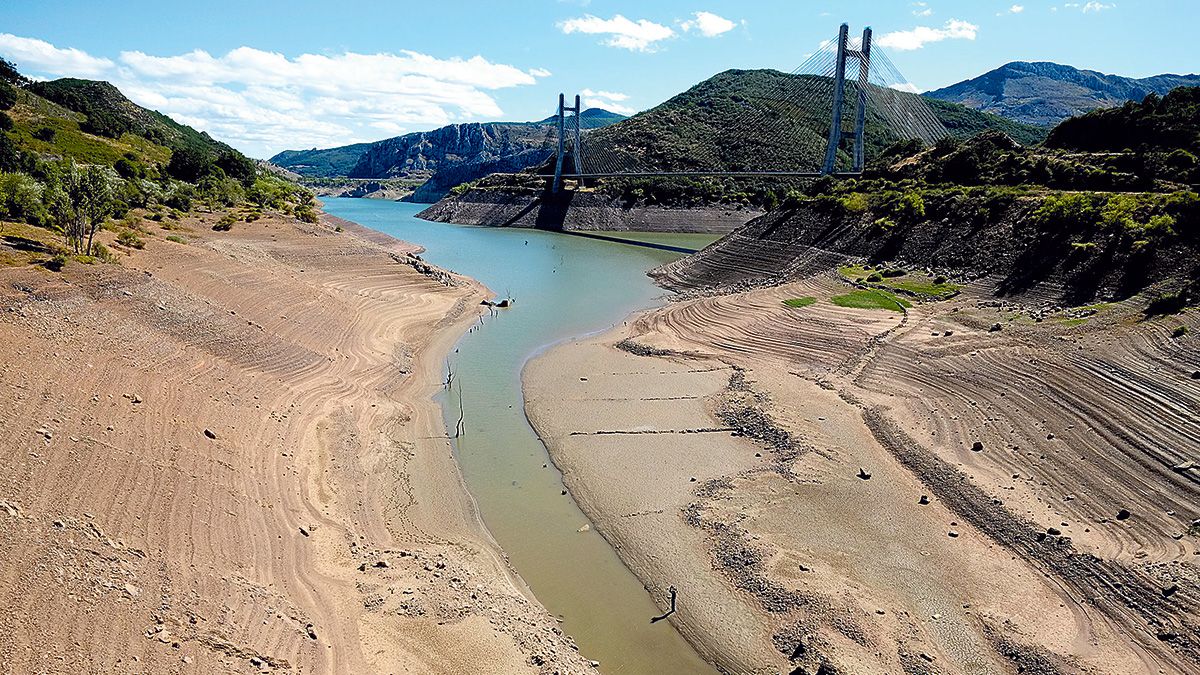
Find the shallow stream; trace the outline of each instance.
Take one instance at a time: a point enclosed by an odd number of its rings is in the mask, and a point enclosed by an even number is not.
[[[469,227],[423,221],[414,217],[424,206],[378,200],[324,198],[326,212],[425,247],[423,257],[434,264],[479,280],[500,297],[515,298],[512,308],[497,311],[461,339],[448,364],[454,374],[454,389],[442,402],[449,430],[457,426],[461,392],[465,433],[455,444],[463,476],[490,531],[540,602],[562,620],[562,629],[576,640],[584,657],[600,661],[603,673],[713,673],[667,620],[651,625],[649,619],[661,611],[635,576],[622,564],[609,544],[593,530],[579,531],[588,521],[570,496],[562,496],[562,479],[524,415],[520,376],[525,362],[539,351],[563,339],[603,330],[622,321],[631,312],[655,305],[665,295],[644,272],[712,242],[716,235],[636,234],[622,242],[623,233],[605,233],[601,238],[523,229]],[[675,250],[650,248],[638,243],[652,242]]]

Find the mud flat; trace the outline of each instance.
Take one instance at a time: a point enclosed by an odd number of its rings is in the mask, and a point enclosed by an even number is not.
[[[272,216],[219,233],[210,230],[215,217],[185,221],[186,245],[148,236],[145,250],[122,253],[120,266],[70,264],[60,276],[35,267],[0,269],[0,552],[0,672],[469,672],[486,663],[490,672],[585,672],[591,669],[510,569],[483,526],[460,478],[433,395],[440,389],[444,356],[476,317],[483,288],[409,257],[410,247],[346,223],[305,224]]]
[[[836,306],[829,299],[851,289],[836,273],[824,272],[753,290],[686,299],[649,312],[605,335],[562,344],[525,368],[527,412],[583,510],[654,594],[676,585],[679,606],[670,619],[704,656],[728,672],[925,672],[1156,673],[1194,670],[1200,641],[1197,525],[1200,509],[1200,352],[1195,343],[1200,314],[1144,321],[1140,301],[1106,305],[1081,322],[1056,315],[1037,321],[970,285],[951,301],[917,303],[905,313]],[[804,308],[783,304],[794,297],[812,299]]]

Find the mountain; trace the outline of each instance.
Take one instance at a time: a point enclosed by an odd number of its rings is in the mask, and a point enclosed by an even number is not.
[[[1140,101],[1151,93],[1162,95],[1178,86],[1200,86],[1200,75],[1181,75],[1167,74],[1138,79],[1104,74],[1049,62],[1012,62],[975,78],[926,93],[927,97],[961,104],[979,110],[1000,115],[1015,121],[1040,126],[1052,126],[1063,120],[1095,109],[1119,106],[1130,100]]]
[[[826,103],[812,104],[823,97],[806,97],[796,93],[826,86],[829,79],[806,75],[792,75],[773,70],[728,70],[716,75],[653,108],[617,124],[590,133],[586,144],[599,163],[638,166],[644,170],[679,171],[813,170],[826,147],[829,111]],[[988,130],[1001,131],[1025,144],[1041,142],[1046,131],[945,101],[926,101],[935,116],[953,136],[969,136]],[[898,140],[875,109],[869,107],[865,138],[869,158]],[[890,92],[900,100],[917,95],[900,92]]]
[[[370,147],[372,143],[360,143],[327,149],[293,150],[286,150],[277,154],[268,161],[274,165],[302,176],[315,177],[347,176],[354,167],[361,155]]]
[[[540,162],[552,150],[557,116],[534,122],[501,122],[454,124],[425,132],[416,132],[379,141],[320,150],[284,151],[271,158],[272,163],[310,178],[346,177],[368,179],[382,179],[402,177],[427,178],[411,197],[415,201],[436,201],[455,186],[495,172],[518,171]],[[594,107],[580,114],[580,127],[586,130],[598,129],[622,120],[624,116]]]

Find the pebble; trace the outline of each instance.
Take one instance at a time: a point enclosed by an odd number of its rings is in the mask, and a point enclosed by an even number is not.
[[[959,536],[959,532],[955,530],[951,530],[948,532],[948,536],[952,538],[956,538]]]
[[[216,433],[206,428],[202,433],[208,438],[214,440],[216,439]]]
[[[923,494],[919,497],[918,504],[923,505],[928,505],[930,502],[928,496]]]
[[[872,474],[868,472],[863,468],[860,467],[858,472],[857,477],[863,480],[869,480]]]
[[[1131,516],[1131,512],[1126,509],[1120,509],[1117,514],[1116,517],[1117,520],[1122,521],[1127,519]]]
[[[299,528],[300,535],[301,534],[306,537],[310,537],[310,532],[307,527],[301,526]]]

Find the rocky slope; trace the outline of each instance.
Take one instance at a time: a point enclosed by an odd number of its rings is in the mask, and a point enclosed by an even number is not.
[[[520,123],[501,122],[454,124],[425,132],[416,132],[371,143],[356,144],[321,150],[284,151],[272,158],[271,162],[310,178],[348,177],[366,179],[411,178],[428,180],[408,198],[418,202],[435,202],[456,186],[496,172],[514,172],[542,162],[553,149],[556,115],[536,122]],[[587,109],[581,115],[581,128],[595,129],[623,120],[624,116],[601,109]]]
[[[1165,94],[1175,87],[1200,85],[1200,75],[1182,75],[1166,74],[1143,78],[1131,78],[1085,70],[1050,62],[1012,62],[977,77],[926,93],[927,97],[961,104],[974,109],[1003,116],[1018,122],[1049,127],[1067,118],[1099,108],[1118,106],[1129,100],[1140,101],[1150,93]]]

